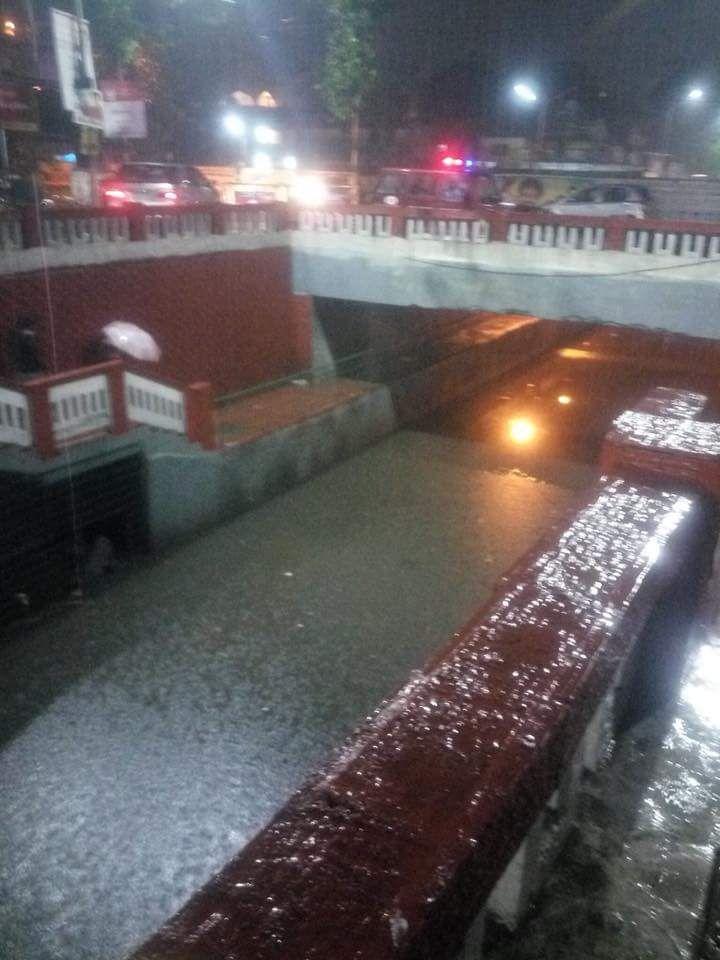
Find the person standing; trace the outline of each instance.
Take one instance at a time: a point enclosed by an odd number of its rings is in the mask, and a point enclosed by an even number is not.
[[[9,369],[13,375],[20,379],[28,379],[43,373],[43,365],[40,358],[40,353],[36,317],[26,315],[18,318],[8,334],[7,339],[7,356]]]

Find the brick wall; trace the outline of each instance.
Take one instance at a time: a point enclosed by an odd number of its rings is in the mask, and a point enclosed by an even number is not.
[[[9,376],[6,342],[7,331],[16,318],[30,313],[37,316],[42,359],[48,371],[72,369],[84,363],[89,345],[105,324],[113,320],[130,321],[151,332],[164,353],[159,365],[151,365],[155,372],[181,381],[208,380],[220,394],[309,368],[311,360],[311,336],[303,300],[292,296],[290,250],[278,247],[50,269],[47,282],[42,272],[0,276],[0,335],[3,341],[0,375]]]

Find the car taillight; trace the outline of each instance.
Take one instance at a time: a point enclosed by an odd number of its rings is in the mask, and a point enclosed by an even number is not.
[[[128,194],[123,190],[115,187],[111,187],[104,190],[104,197],[115,200],[124,200],[128,199]]]

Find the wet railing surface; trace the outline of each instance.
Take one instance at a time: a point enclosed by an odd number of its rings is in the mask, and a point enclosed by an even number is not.
[[[327,769],[297,793],[272,823],[135,956],[136,960],[233,958],[310,957],[327,960],[415,957],[453,958],[470,924],[557,783],[594,710],[668,584],[681,573],[703,519],[696,505],[686,496],[658,493],[613,479],[592,490],[584,506],[517,565],[499,586],[495,599],[380,711]]]
[[[122,208],[53,208],[36,213],[32,208],[0,216],[0,252],[13,253],[38,246],[61,247],[203,237],[214,235],[267,234],[294,228],[302,233],[316,233],[384,239],[433,240],[478,244],[501,242],[514,246],[595,252],[611,251],[699,260],[720,257],[720,223],[553,214],[543,211],[517,211],[499,206],[482,206],[475,209],[406,207],[402,208],[373,204],[300,209],[280,203],[242,205],[218,204],[156,208],[137,206]]]
[[[643,401],[637,409],[627,411],[617,418],[604,441],[601,456],[601,466],[605,471],[644,481],[684,486],[700,491],[716,500],[720,500],[720,424],[697,420],[706,405],[706,397],[684,391],[667,391],[664,397],[656,393]]]

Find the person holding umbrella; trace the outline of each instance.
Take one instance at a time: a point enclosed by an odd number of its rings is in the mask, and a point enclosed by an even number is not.
[[[89,364],[101,363],[113,359],[124,359],[129,358],[143,362],[158,363],[161,357],[161,350],[152,335],[135,324],[123,321],[113,321],[103,328],[100,335],[91,342],[85,354],[85,361]]]

